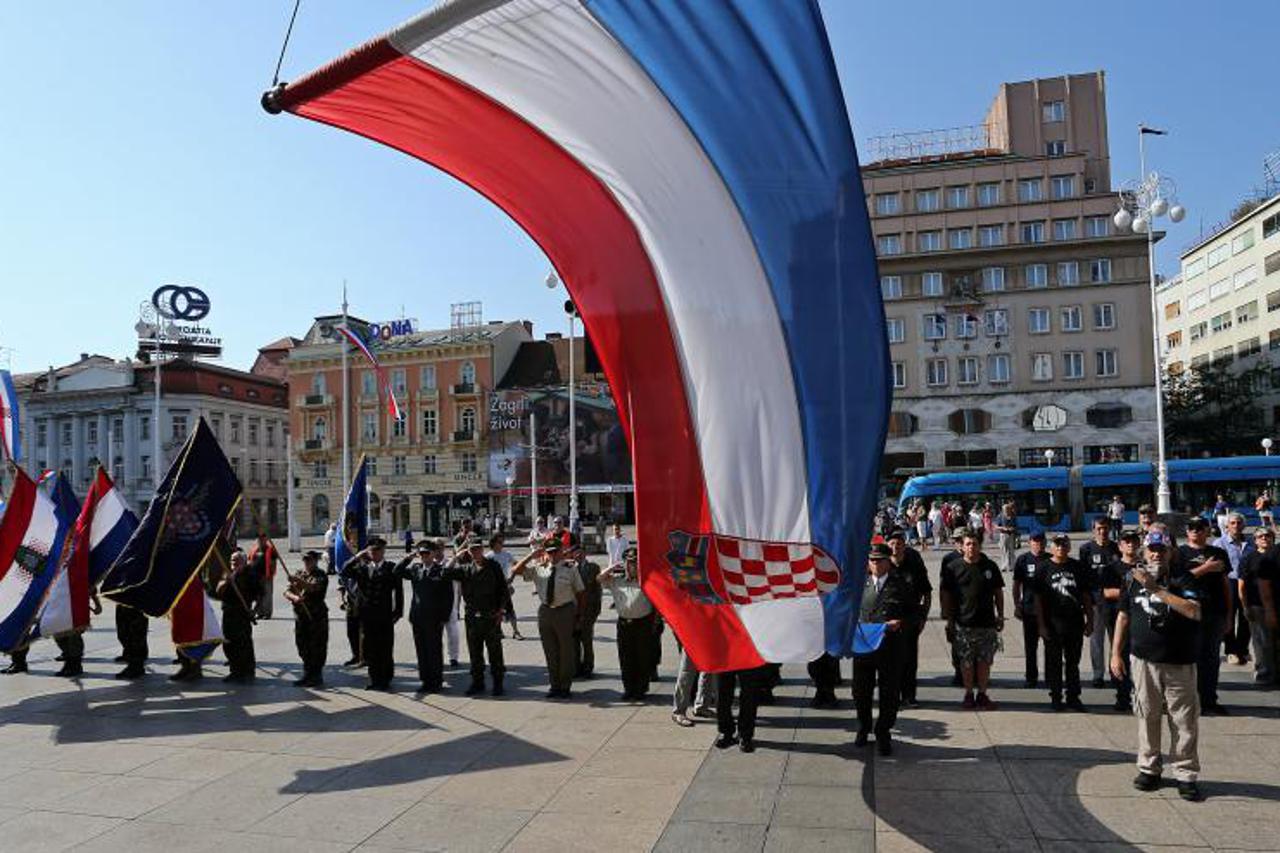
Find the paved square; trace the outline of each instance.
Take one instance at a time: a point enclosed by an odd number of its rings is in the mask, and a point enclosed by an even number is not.
[[[277,600],[275,617],[256,628],[260,678],[253,687],[224,687],[220,652],[197,685],[179,687],[165,680],[171,653],[166,623],[152,621],[150,675],[135,684],[114,681],[116,644],[110,605],[87,638],[86,675],[72,682],[53,677],[55,646],[41,642],[31,652],[32,675],[0,678],[0,850],[211,851],[632,851],[1089,850],[1280,849],[1280,693],[1254,691],[1246,668],[1224,664],[1224,700],[1236,713],[1201,721],[1204,803],[1183,804],[1169,788],[1148,796],[1132,789],[1133,718],[1112,713],[1108,691],[1086,688],[1089,715],[1051,713],[1045,691],[1021,689],[1021,633],[1010,629],[996,668],[998,711],[982,714],[960,710],[940,625],[931,623],[922,642],[922,708],[901,713],[895,755],[886,759],[852,746],[852,710],[846,686],[839,711],[811,711],[805,668],[788,665],[776,705],[762,709],[756,754],[714,751],[711,720],[683,730],[668,721],[676,645],[668,631],[661,680],[649,705],[620,704],[612,610],[597,625],[597,677],[577,685],[573,703],[546,703],[541,648],[535,639],[507,640],[508,697],[467,699],[465,667],[450,671],[447,695],[418,698],[409,625],[397,627],[397,693],[365,692],[363,674],[331,665],[347,658],[341,612],[335,606],[326,689],[302,691],[289,683],[300,674],[289,608]],[[537,636],[528,584],[517,584],[517,607],[526,636]],[[936,580],[937,558],[925,555]]]

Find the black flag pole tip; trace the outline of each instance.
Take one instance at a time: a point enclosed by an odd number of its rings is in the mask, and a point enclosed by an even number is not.
[[[286,87],[286,83],[280,82],[264,92],[261,98],[261,104],[264,110],[268,113],[274,115],[281,113],[284,109],[280,104],[280,97]]]

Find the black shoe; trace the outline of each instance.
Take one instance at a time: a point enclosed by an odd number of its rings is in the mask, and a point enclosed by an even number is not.
[[[1201,800],[1201,794],[1197,783],[1193,781],[1179,781],[1177,784],[1178,795],[1184,800],[1193,802]]]
[[[456,669],[459,665],[459,660],[451,658],[449,662],[449,666]]]
[[[560,692],[556,689],[551,689],[546,693],[544,698],[548,700],[552,700],[560,698]]]
[[[128,659],[123,655],[117,655],[113,660],[114,663],[125,663]]]
[[[877,734],[877,751],[880,756],[888,756],[892,754],[892,744],[891,737],[887,734],[881,736]]]
[[[753,739],[745,737],[740,740],[739,747],[740,751],[744,753],[752,753],[755,749]]]
[[[465,695],[469,696],[473,696],[484,692],[485,689],[483,681],[473,680],[465,692]]]
[[[115,675],[115,678],[121,680],[131,680],[139,678],[145,675],[145,670],[142,666],[131,664]]]
[[[505,695],[505,689],[501,683],[495,683],[491,691],[491,696],[500,697]]]
[[[294,686],[301,687],[308,687],[312,686],[312,679],[307,676],[302,677],[293,681]]]
[[[954,674],[951,680],[951,686],[963,686],[963,680],[961,675],[958,673]]]
[[[64,654],[60,654],[54,658],[55,662],[64,662],[66,659]]]
[[[1138,790],[1149,792],[1154,791],[1159,789],[1161,781],[1159,776],[1143,772],[1139,772],[1133,781],[1133,787]]]
[[[1131,702],[1126,702],[1128,701],[1118,699],[1113,705],[1113,711],[1125,713],[1131,713],[1133,709]]]
[[[916,697],[911,697],[902,699],[902,706],[911,709],[916,709],[920,707],[920,704]]]
[[[1101,688],[1105,687],[1105,679],[1103,678],[1097,677],[1093,679],[1092,684],[1093,688]]]
[[[1218,703],[1214,703],[1203,707],[1201,711],[1202,715],[1219,716],[1229,716],[1231,712],[1225,707]]]
[[[721,733],[717,738],[714,744],[717,749],[726,749],[738,743],[738,739],[734,735]]]
[[[855,737],[854,743],[855,747],[863,747],[867,745],[869,741],[869,732],[866,730],[859,730]]]
[[[347,667],[352,667],[361,664],[360,658],[356,657],[352,657],[343,663],[342,666]]]
[[[1073,711],[1080,713],[1087,713],[1088,709],[1083,704],[1080,698],[1076,697],[1067,700],[1066,707]]]
[[[24,663],[12,663],[3,670],[0,670],[0,674],[10,675],[13,674],[19,674],[28,672],[28,666]]]
[[[1051,701],[1051,709],[1056,712],[1064,710],[1065,706],[1061,699],[1053,698]]]
[[[59,677],[69,678],[82,676],[83,672],[82,665],[78,662],[72,663],[64,663],[64,665],[55,675]]]

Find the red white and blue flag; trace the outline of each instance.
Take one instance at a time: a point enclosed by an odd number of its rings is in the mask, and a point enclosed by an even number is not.
[[[429,163],[473,187],[508,213],[544,250],[571,293],[607,374],[632,451],[642,580],[645,589],[702,670],[723,671],[851,653],[890,400],[888,349],[873,246],[853,137],[817,0],[453,0],[266,97],[265,104],[365,136]]]
[[[171,637],[178,654],[197,662],[203,661],[224,639],[216,613],[199,574],[196,574],[168,615],[171,621]]]
[[[53,580],[80,508],[65,481],[60,477],[51,498],[19,467],[0,527],[0,651],[8,652],[26,646],[41,605]]]
[[[85,631],[90,625],[90,592],[123,550],[139,522],[103,468],[99,468],[76,521],[68,549],[44,603],[36,628],[36,636],[53,637]]]
[[[346,326],[338,326],[337,331],[341,334],[360,351],[374,368],[388,403],[388,413],[395,420],[401,420],[404,416],[384,371],[375,355],[359,334],[354,330]]]
[[[19,402],[10,372],[6,370],[0,370],[0,462],[7,458],[17,465],[21,455]]]

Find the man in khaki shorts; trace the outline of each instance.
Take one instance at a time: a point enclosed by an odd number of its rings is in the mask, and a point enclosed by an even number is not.
[[[1145,539],[1145,566],[1132,568],[1122,590],[1113,641],[1111,667],[1114,677],[1124,679],[1127,667],[1134,685],[1133,707],[1138,720],[1138,774],[1133,784],[1140,791],[1158,790],[1163,763],[1161,752],[1162,725],[1167,717],[1171,734],[1168,764],[1183,800],[1199,800],[1197,780],[1200,768],[1197,747],[1200,706],[1197,685],[1197,635],[1201,613],[1195,579],[1184,573],[1170,570],[1170,542],[1162,531],[1151,531]]]

